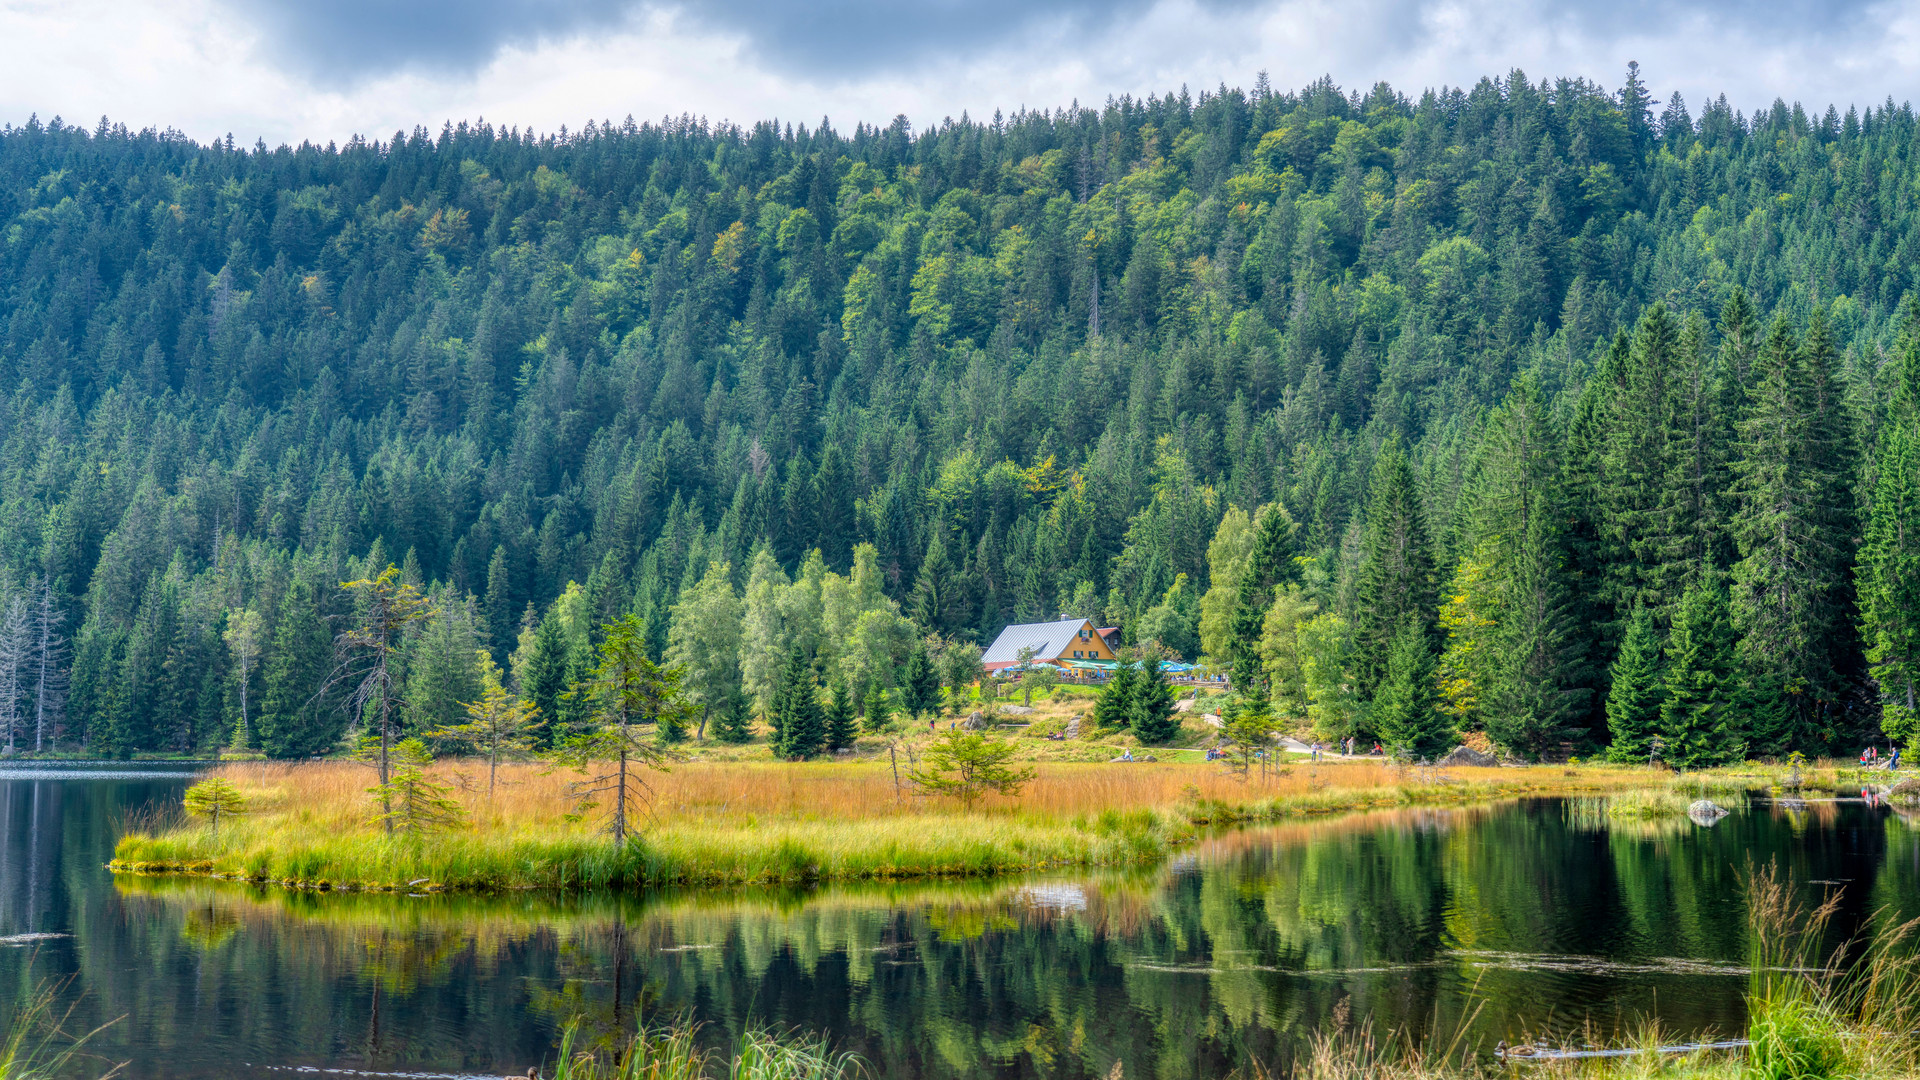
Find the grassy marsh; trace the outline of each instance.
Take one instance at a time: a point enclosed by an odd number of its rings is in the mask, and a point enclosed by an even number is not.
[[[1599,793],[1645,785],[1654,775],[1640,770],[1585,768],[1408,770],[1377,762],[1300,763],[1248,777],[1207,764],[1139,763],[1129,765],[1041,763],[1037,778],[1019,798],[990,797],[974,814],[896,787],[888,764],[870,761],[800,764],[695,762],[650,777],[652,796],[635,842],[614,848],[592,818],[575,819],[566,791],[571,776],[528,764],[502,767],[502,785],[491,799],[468,780],[471,767],[444,761],[431,769],[458,788],[469,819],[463,828],[416,837],[388,835],[369,823],[369,770],[346,762],[226,766],[216,769],[246,795],[251,813],[222,827],[217,840],[204,825],[185,821],[132,830],[119,841],[112,867],[118,871],[191,873],[336,889],[411,889],[743,884],[965,876],[1151,861],[1192,842],[1204,827],[1392,806],[1470,803],[1534,794]]]

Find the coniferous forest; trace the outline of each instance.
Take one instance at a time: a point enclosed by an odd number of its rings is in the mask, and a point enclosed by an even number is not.
[[[1387,86],[1180,92],[913,128],[632,119],[543,135],[470,123],[327,146],[199,144],[177,133],[34,121],[0,132],[0,729],[8,750],[111,755],[249,748],[284,757],[331,751],[355,719],[335,672],[335,640],[367,592],[341,586],[394,564],[428,599],[395,658],[408,731],[456,723],[497,677],[565,732],[602,625],[633,614],[654,657],[679,669],[701,737],[740,738],[759,719],[849,735],[850,714],[924,709],[937,676],[1011,622],[1087,615],[1147,649],[1209,662],[1297,726],[1431,753],[1473,730],[1520,757],[1562,749],[1696,765],[1920,738],[1920,123],[1907,105],[1815,110],[1658,100],[1633,68],[1621,88],[1513,75],[1411,98]]]

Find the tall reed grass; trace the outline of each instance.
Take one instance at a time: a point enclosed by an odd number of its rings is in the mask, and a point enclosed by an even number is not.
[[[74,1008],[58,1009],[58,988],[41,985],[17,1006],[5,1036],[0,1038],[0,1080],[49,1080],[86,1074],[79,1059],[87,1043],[108,1025],[77,1034],[68,1030]],[[104,1079],[121,1074],[126,1062],[94,1074]]]
[[[798,1032],[778,1033],[765,1028],[749,1031],[729,1054],[716,1054],[700,1047],[696,1025],[680,1023],[658,1031],[640,1031],[617,1049],[596,1051],[576,1048],[580,1036],[577,1023],[564,1029],[552,1080],[861,1080],[867,1075],[862,1060],[850,1053],[833,1051],[823,1036]]]
[[[1484,801],[1535,793],[1618,789],[1648,782],[1651,775],[1617,770],[1489,769],[1420,776],[1379,763],[1303,765],[1251,777],[1204,764],[1046,765],[1019,797],[990,796],[971,814],[949,801],[916,797],[884,763],[692,763],[650,776],[651,796],[632,843],[615,848],[592,815],[578,816],[566,792],[571,776],[532,765],[502,766],[500,785],[491,797],[458,763],[436,763],[432,774],[460,789],[469,822],[462,828],[421,836],[390,835],[370,824],[369,771],[343,762],[284,766],[227,766],[217,770],[244,793],[251,812],[223,826],[217,839],[203,824],[181,821],[130,830],[116,846],[114,869],[133,872],[189,872],[330,888],[489,888],[798,882],[976,875],[1152,860],[1192,841],[1202,827],[1371,808]]]

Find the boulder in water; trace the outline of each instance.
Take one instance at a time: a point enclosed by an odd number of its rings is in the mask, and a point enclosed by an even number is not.
[[[1715,824],[1722,818],[1728,815],[1729,811],[1706,799],[1699,799],[1690,804],[1687,811],[1688,817],[1697,824],[1704,826],[1711,826]]]
[[[1480,751],[1468,746],[1463,745],[1457,747],[1440,760],[1437,764],[1443,767],[1495,767],[1500,763],[1494,755]]]

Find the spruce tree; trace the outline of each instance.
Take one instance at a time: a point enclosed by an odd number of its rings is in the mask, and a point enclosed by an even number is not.
[[[1580,733],[1591,691],[1584,634],[1575,633],[1574,591],[1567,575],[1570,555],[1562,530],[1568,515],[1561,486],[1560,440],[1536,376],[1523,373],[1501,405],[1489,416],[1469,503],[1467,528],[1470,556],[1480,572],[1466,581],[1467,601],[1478,617],[1470,620],[1472,662],[1457,665],[1481,683],[1471,693],[1490,738],[1510,752],[1536,757]]]
[[[1732,568],[1731,612],[1739,640],[1739,668],[1747,705],[1748,739],[1754,752],[1773,756],[1832,736],[1836,714],[1847,696],[1857,652],[1851,583],[1853,525],[1852,450],[1835,384],[1835,350],[1824,316],[1816,309],[1804,347],[1797,345],[1784,315],[1777,316],[1758,362],[1740,427],[1732,530],[1740,560]]]
[[[831,688],[825,715],[824,729],[826,749],[835,751],[853,748],[859,731],[853,696],[844,680],[836,679]]]
[[[1734,681],[1735,636],[1730,620],[1727,590],[1717,580],[1702,578],[1684,595],[1676,611],[1669,643],[1665,682],[1666,696],[1661,707],[1661,726],[1666,741],[1665,760],[1682,769],[1707,768],[1739,760],[1745,749],[1736,718],[1737,690]]]
[[[1392,640],[1386,670],[1369,712],[1370,722],[1384,744],[1396,755],[1420,759],[1435,759],[1459,741],[1450,721],[1442,711],[1435,681],[1436,659],[1430,633],[1417,619],[1409,618]]]
[[[1354,635],[1358,658],[1355,672],[1363,699],[1382,685],[1396,638],[1409,626],[1431,636],[1436,619],[1437,595],[1432,548],[1427,529],[1423,501],[1410,462],[1397,445],[1384,450],[1374,468],[1365,531],[1363,560],[1359,571]]]
[[[1609,729],[1612,739],[1608,752],[1609,760],[1622,763],[1646,763],[1652,751],[1651,741],[1663,731],[1662,704],[1666,696],[1662,671],[1659,635],[1652,612],[1643,606],[1635,609],[1629,620],[1620,651],[1611,668],[1611,687],[1606,706]]]
[[[1181,730],[1179,715],[1175,708],[1176,698],[1175,692],[1157,656],[1145,656],[1140,659],[1127,707],[1129,724],[1134,734],[1145,745],[1160,745],[1171,741]]]
[[[752,737],[752,698],[736,686],[721,706],[715,711],[711,721],[713,737],[724,743],[739,744],[749,742]]]
[[[1920,681],[1920,334],[1910,331],[1904,343],[1900,383],[1879,453],[1869,521],[1857,571],[1861,630],[1882,707],[1882,731],[1899,744],[1920,744],[1920,706],[1916,686]]]
[[[332,666],[333,642],[327,626],[317,609],[314,586],[305,576],[296,577],[281,604],[265,666],[258,730],[263,751],[275,758],[294,758],[324,752],[339,738],[338,713],[320,699]]]
[[[1235,688],[1249,692],[1261,678],[1258,645],[1266,612],[1274,600],[1276,586],[1296,578],[1294,524],[1281,505],[1275,502],[1263,509],[1258,519],[1252,548],[1240,580],[1230,621],[1231,681]]]
[[[870,682],[863,700],[864,726],[867,733],[878,734],[887,730],[892,721],[892,708],[886,688],[876,679]]]
[[[1133,702],[1138,675],[1136,665],[1123,656],[1108,679],[1095,703],[1092,717],[1097,728],[1104,730],[1126,729],[1131,723],[1134,715]]]
[[[903,672],[901,690],[903,708],[917,721],[929,713],[937,712],[939,705],[939,677],[923,640],[918,640],[910,653]]]
[[[523,695],[535,705],[543,717],[558,718],[563,694],[567,691],[567,640],[559,616],[550,608],[532,635],[527,660],[521,670]],[[550,746],[555,736],[555,727],[551,724],[544,732],[543,746]]]
[[[773,730],[772,749],[774,756],[784,759],[807,759],[818,755],[827,743],[826,719],[819,698],[819,689],[813,666],[802,649],[797,646],[790,650],[780,672],[775,695],[775,709],[768,718]]]
[[[1610,550],[1601,593],[1615,620],[1626,618],[1636,604],[1662,605],[1657,589],[1663,532],[1661,512],[1669,478],[1673,429],[1673,387],[1679,355],[1679,329],[1664,304],[1656,302],[1641,319],[1613,375],[1615,388],[1606,401],[1604,446],[1602,451],[1601,530]]]

